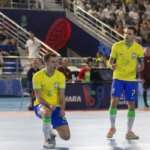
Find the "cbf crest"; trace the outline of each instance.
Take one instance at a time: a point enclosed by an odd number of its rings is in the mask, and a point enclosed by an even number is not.
[[[136,59],[137,57],[137,56],[135,52],[134,51],[131,55],[132,59]]]
[[[54,82],[54,88],[58,88],[59,86],[58,82]]]

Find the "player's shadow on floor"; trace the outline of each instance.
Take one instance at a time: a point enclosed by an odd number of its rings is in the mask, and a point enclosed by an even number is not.
[[[69,150],[69,148],[65,147],[56,147],[56,148],[52,150]]]
[[[127,140],[128,146],[129,147],[124,150],[141,150],[141,148],[140,148],[135,140]]]
[[[128,145],[124,147],[123,148],[118,146],[115,139],[110,139],[109,141],[110,143],[109,144],[112,150],[141,150],[139,146],[138,146],[136,141],[128,140],[127,141]]]
[[[109,139],[109,144],[112,150],[124,150],[124,149],[118,146],[117,145],[116,140],[114,139]]]
[[[52,149],[43,148],[43,150],[69,150],[69,148],[65,147],[54,147],[56,148]]]

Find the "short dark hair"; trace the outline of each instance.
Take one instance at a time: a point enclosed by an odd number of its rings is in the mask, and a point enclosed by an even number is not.
[[[135,27],[133,26],[126,26],[125,29],[128,29],[133,31],[135,35],[137,32],[137,31]]]
[[[88,57],[86,61],[87,65],[88,64],[91,62],[93,62],[93,61],[92,57]]]
[[[55,57],[56,57],[56,55],[51,53],[47,53],[46,55],[45,53],[43,60],[44,58],[44,62],[46,62],[50,59],[48,58]]]

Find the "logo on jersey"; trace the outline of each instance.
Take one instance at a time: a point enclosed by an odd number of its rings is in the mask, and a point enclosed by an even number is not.
[[[54,88],[58,88],[59,86],[58,82],[55,82],[54,84]]]
[[[132,59],[136,59],[137,57],[136,53],[133,52],[131,55]]]

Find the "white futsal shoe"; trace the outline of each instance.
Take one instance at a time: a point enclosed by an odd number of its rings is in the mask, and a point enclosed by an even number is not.
[[[52,135],[51,138],[51,139],[46,140],[43,145],[43,148],[48,149],[54,149],[56,145],[55,136],[56,135]]]

